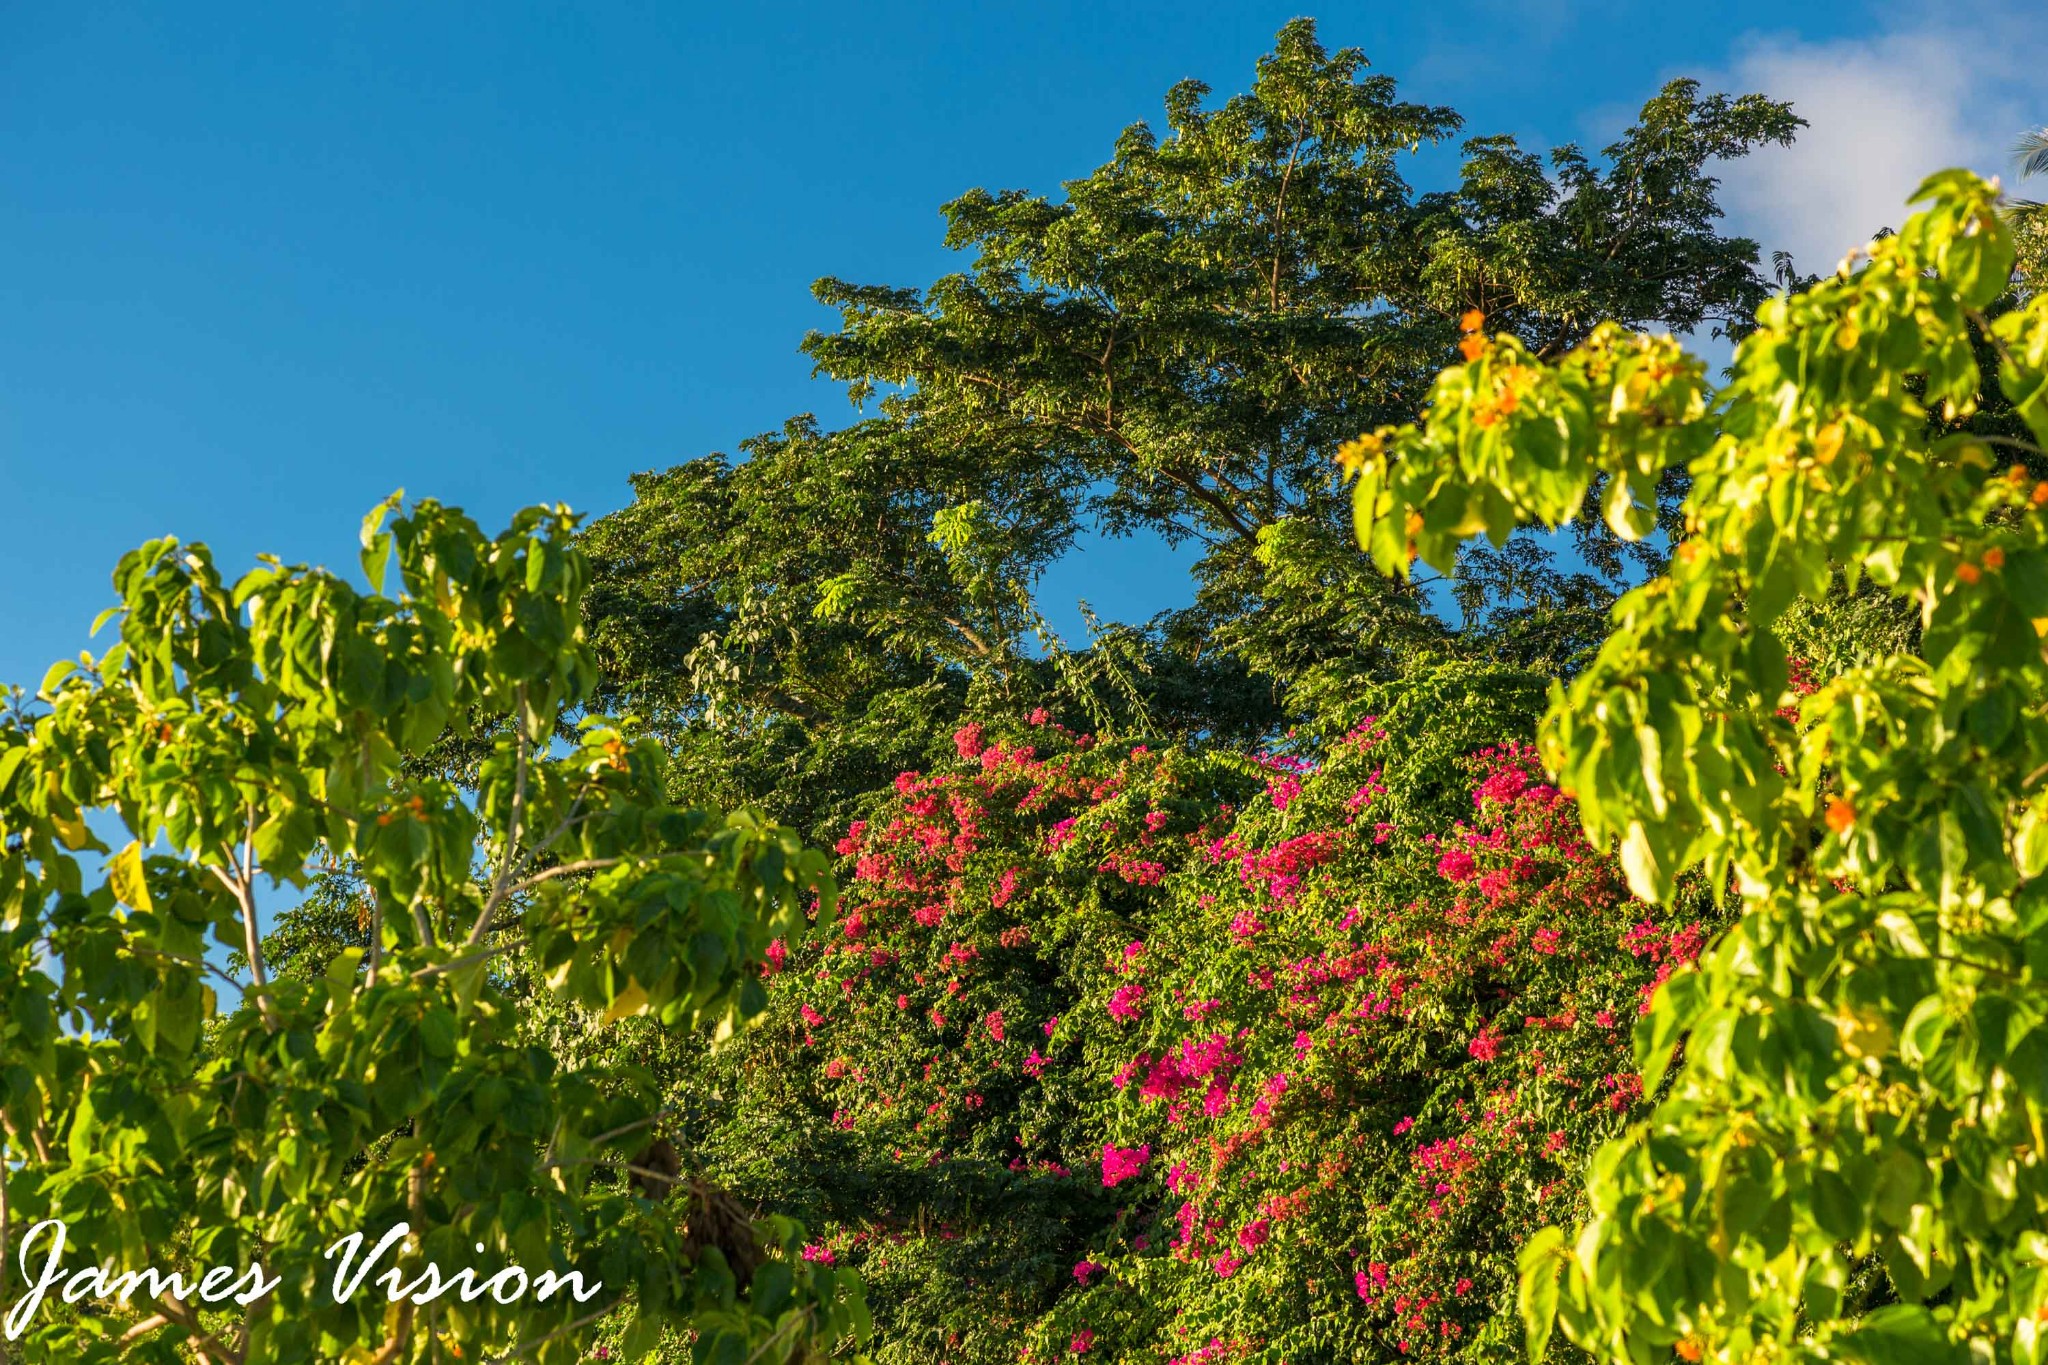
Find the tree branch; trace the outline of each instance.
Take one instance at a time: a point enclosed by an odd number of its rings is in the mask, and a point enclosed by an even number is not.
[[[242,1365],[243,1354],[228,1347],[212,1334],[205,1331],[196,1314],[191,1308],[166,1294],[158,1302],[164,1317],[184,1330],[193,1349],[202,1361],[217,1359],[227,1365]]]
[[[245,834],[242,853],[236,874],[232,875],[216,865],[211,870],[237,900],[244,931],[245,951],[251,978],[249,994],[253,995],[266,1027],[275,1030],[281,1026],[275,1004],[270,998],[268,976],[264,966],[253,891],[254,879],[253,839],[255,819],[254,805],[252,801],[245,804]],[[230,864],[236,865],[232,850],[227,850]]]
[[[527,740],[523,728],[526,705],[526,685],[521,681],[516,690],[517,700],[514,719],[516,754],[515,781],[510,819],[504,849],[492,888],[466,940],[466,945],[473,946],[484,937],[497,910],[507,896],[515,865],[520,856],[519,841],[521,836],[528,776]]]
[[[545,869],[517,883],[510,889],[514,892],[525,891],[555,877],[588,871],[601,870],[625,862],[623,857],[610,857],[579,860]]]
[[[1276,314],[1279,310],[1279,278],[1282,261],[1282,235],[1287,193],[1303,140],[1303,130],[1297,121],[1294,139],[1278,190],[1272,236],[1274,254],[1270,280],[1270,310]]]

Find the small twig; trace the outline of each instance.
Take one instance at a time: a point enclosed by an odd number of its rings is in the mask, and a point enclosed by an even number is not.
[[[409,980],[418,981],[428,979],[434,976],[453,972],[502,954],[520,945],[516,943],[508,942],[484,949],[455,959],[416,970],[410,976]]]
[[[590,1146],[597,1147],[630,1133],[656,1124],[680,1111],[672,1107],[667,1107],[649,1115],[586,1140]],[[564,1169],[577,1166],[603,1164],[603,1157],[582,1157],[578,1158],[550,1158],[538,1163],[537,1170]],[[552,1151],[555,1142],[551,1139],[548,1150]],[[672,1177],[662,1176],[666,1181]]]
[[[806,1308],[804,1312],[791,1316],[785,1324],[763,1342],[747,1359],[744,1365],[751,1365],[796,1326],[809,1324],[815,1312],[815,1308]]]
[[[1944,963],[1953,966],[1969,968],[2008,982],[2020,982],[2021,977],[2003,968],[1947,954],[1930,951],[1927,955],[1928,960]]]
[[[596,1136],[588,1140],[594,1145],[599,1145],[623,1135],[654,1124],[679,1112],[673,1107],[666,1107],[653,1114]]]
[[[665,1107],[652,1114],[596,1136],[587,1140],[591,1145],[597,1146],[629,1133],[655,1124],[680,1111],[673,1107]],[[541,1162],[538,1169],[548,1169],[576,1164],[588,1164],[583,1162],[553,1159],[549,1157]],[[560,1136],[559,1127],[555,1138],[551,1138],[544,1156],[551,1152]]]
[[[622,1296],[608,1305],[545,1336],[517,1347],[510,1354],[498,1357],[498,1365],[529,1355],[551,1342],[600,1320],[615,1310],[625,1302]]]
[[[2048,455],[2042,448],[2024,440],[1994,435],[1987,435],[1971,433],[1970,438],[1987,444],[2005,446],[2036,455]]]
[[[580,860],[546,869],[514,885],[512,891],[524,891],[556,877],[582,872],[605,869],[622,863],[626,859],[619,857]]]
[[[123,945],[128,951],[176,963],[210,972],[240,992],[244,984],[231,973],[212,962],[171,952],[148,945],[130,942]]]

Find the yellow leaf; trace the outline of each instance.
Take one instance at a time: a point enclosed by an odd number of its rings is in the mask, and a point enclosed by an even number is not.
[[[119,901],[135,910],[147,912],[153,910],[153,906],[143,867],[139,842],[132,842],[108,863],[108,884]]]
[[[91,836],[81,817],[75,814],[68,817],[52,817],[51,822],[53,829],[66,848],[76,851],[88,847],[92,841]]]
[[[620,1019],[640,1013],[645,1010],[649,999],[637,979],[629,978],[627,988],[617,995],[603,1017],[602,1023],[608,1025]]]

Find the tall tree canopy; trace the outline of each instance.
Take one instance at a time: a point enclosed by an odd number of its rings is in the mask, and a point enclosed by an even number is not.
[[[1711,162],[1790,138],[1800,121],[1764,97],[1703,97],[1691,80],[1667,85],[1597,166],[1573,145],[1553,152],[1549,168],[1504,135],[1469,139],[1457,187],[1417,196],[1399,173],[1402,156],[1455,135],[1463,121],[1450,109],[1399,101],[1392,77],[1370,73],[1359,49],[1324,50],[1309,19],[1284,27],[1247,93],[1208,108],[1204,83],[1184,80],[1166,96],[1167,136],[1139,123],[1124,131],[1108,164],[1064,186],[1064,198],[977,189],[945,206],[948,247],[973,253],[970,268],[919,291],[822,280],[814,291],[843,314],[841,330],[806,340],[821,372],[850,383],[859,397],[886,383],[908,391],[884,410],[945,429],[954,443],[1008,449],[1022,428],[1031,459],[1074,463],[1091,480],[1089,505],[1111,530],[1154,528],[1171,537],[1253,541],[1260,528],[1297,513],[1332,511],[1329,454],[1358,430],[1415,416],[1436,371],[1455,357],[1461,314],[1477,308],[1545,355],[1568,349],[1599,323],[1738,326],[1767,294],[1750,240],[1720,237]]]
[[[613,701],[671,717],[699,782],[738,782],[721,799],[759,799],[814,830],[845,812],[849,787],[918,761],[909,736],[948,733],[972,686],[1015,704],[1059,692],[1099,716],[1165,733],[1250,735],[1274,730],[1332,681],[1386,676],[1417,649],[1506,652],[1514,662],[1556,667],[1593,638],[1624,564],[1611,543],[1588,547],[1600,577],[1560,575],[1526,552],[1473,566],[1461,641],[1433,616],[1423,591],[1361,577],[1331,473],[1333,451],[1356,432],[1417,415],[1434,373],[1458,356],[1461,316],[1478,308],[1544,355],[1576,345],[1598,321],[1736,330],[1768,293],[1752,241],[1720,235],[1712,164],[1791,137],[1800,120],[1763,96],[1704,95],[1693,81],[1673,81],[1598,160],[1569,145],[1542,160],[1503,136],[1470,139],[1456,185],[1418,194],[1401,175],[1403,158],[1462,129],[1453,110],[1404,101],[1357,49],[1324,50],[1311,20],[1285,26],[1246,93],[1217,104],[1191,79],[1167,93],[1165,136],[1140,123],[1123,132],[1109,161],[1056,196],[975,189],[945,206],[947,245],[970,256],[967,268],[920,290],[820,280],[841,327],[806,339],[805,350],[875,415],[837,433],[803,420],[721,455],[638,478],[634,505],[592,528],[594,632]],[[1198,601],[1144,633],[1111,631],[1074,654],[1040,648],[1032,588],[1043,569],[1087,527],[1202,544]]]

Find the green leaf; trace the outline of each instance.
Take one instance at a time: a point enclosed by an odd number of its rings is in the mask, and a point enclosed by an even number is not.
[[[1638,1018],[1633,1035],[1635,1061],[1646,1093],[1653,1095],[1661,1084],[1677,1045],[1689,1028],[1705,999],[1704,980],[1697,971],[1681,970],[1665,981],[1652,995],[1649,1013]]]
[[[1843,1176],[1834,1170],[1819,1168],[1810,1173],[1810,1204],[1815,1223],[1822,1230],[1839,1242],[1854,1243],[1863,1230],[1864,1211],[1862,1203]]]
[[[1917,1305],[1895,1304],[1869,1312],[1854,1328],[1834,1339],[1835,1348],[1842,1357],[1866,1365],[1969,1365],[1969,1351],[1950,1340],[1929,1311]]]
[[[2037,1025],[2009,1050],[2003,1065],[2023,1094],[2039,1110],[2048,1112],[2048,1025]]]
[[[1922,999],[1909,1014],[1900,1034],[1902,1051],[1908,1061],[1922,1063],[1931,1055],[1948,1029],[1949,1015],[1945,999],[1938,995]]]
[[[38,689],[38,695],[44,697],[54,696],[57,687],[72,674],[78,671],[79,665],[75,660],[64,659],[56,662],[47,670]]]
[[[1564,1266],[1565,1236],[1563,1229],[1556,1226],[1545,1226],[1537,1231],[1518,1253],[1518,1306],[1524,1325],[1528,1358],[1535,1365],[1543,1360],[1555,1324],[1559,1295],[1559,1278]]]
[[[1623,868],[1631,890],[1642,899],[1653,902],[1663,902],[1671,891],[1669,866],[1657,849],[1650,831],[1639,821],[1631,821],[1624,834],[1620,851]]]

